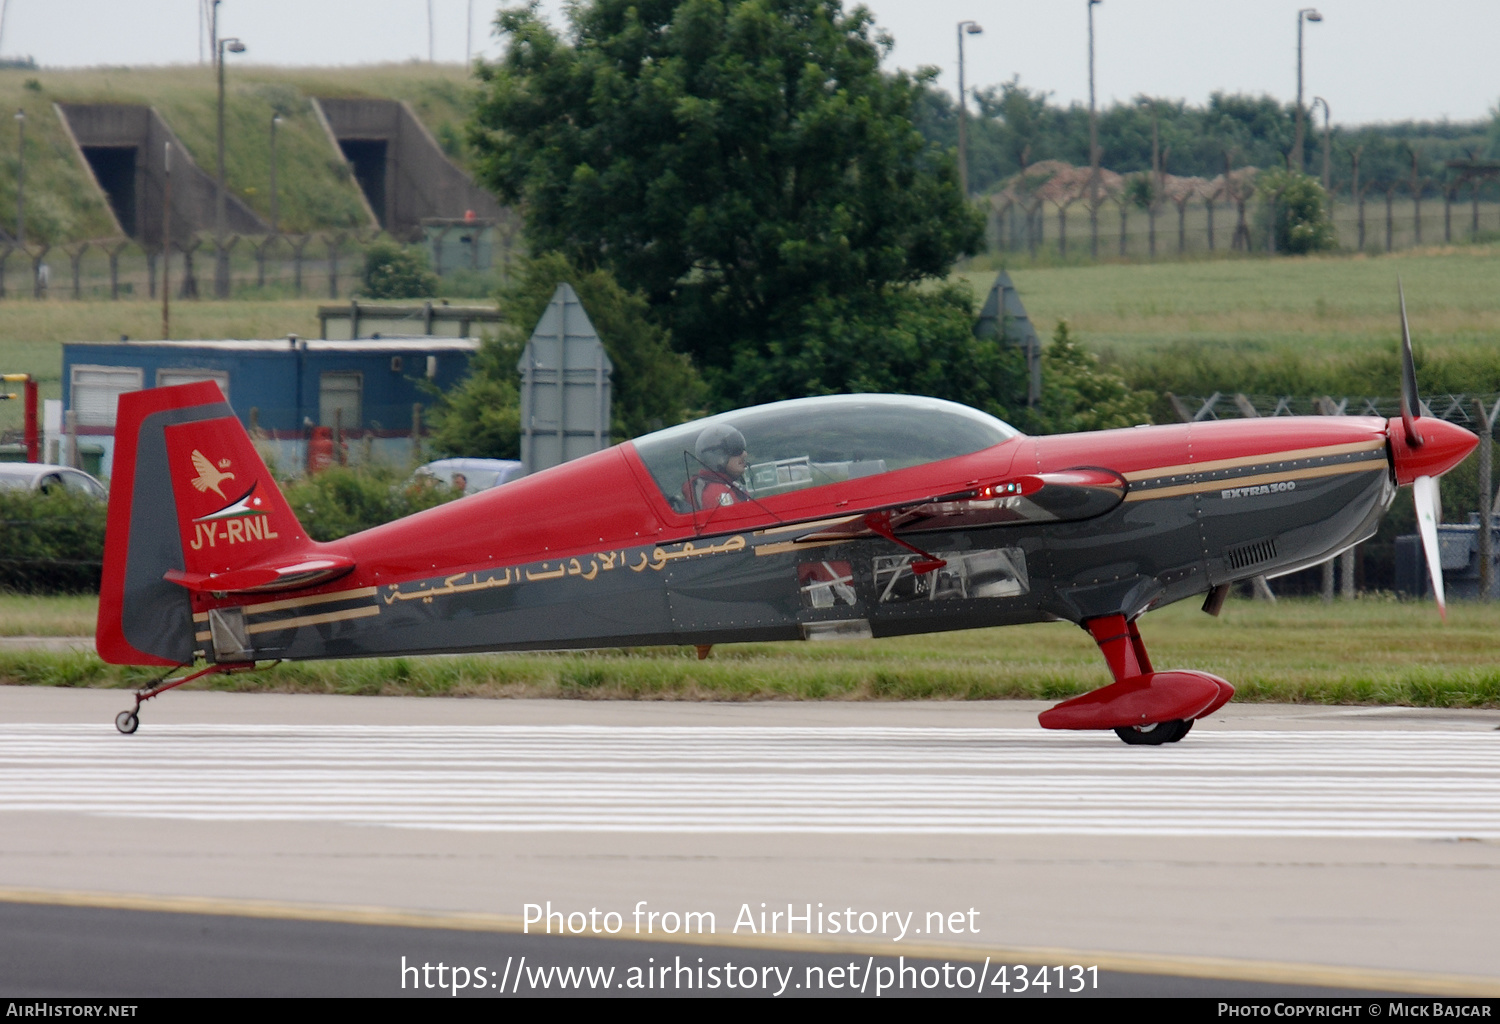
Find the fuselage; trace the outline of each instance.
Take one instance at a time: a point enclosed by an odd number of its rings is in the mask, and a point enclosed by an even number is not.
[[[1196,423],[1045,437],[1013,436],[969,453],[897,468],[857,452],[837,463],[844,478],[801,480],[795,467],[784,474],[792,483],[762,488],[752,500],[704,510],[683,507],[677,478],[666,479],[660,445],[628,443],[321,547],[354,562],[350,574],[315,589],[276,596],[193,595],[194,653],[217,661],[208,614],[232,618],[258,659],[346,657],[406,653],[575,648],[891,635],[1056,619],[1078,622],[1117,613],[1132,619],[1146,610],[1252,576],[1281,574],[1316,563],[1371,534],[1395,493],[1385,420],[1369,417],[1305,417]],[[987,486],[1082,468],[1101,469],[1122,482],[1105,510],[1003,518],[1008,499],[988,496]],[[871,512],[927,509],[895,529],[899,538],[945,564],[927,573],[913,552],[860,525]],[[802,461],[763,462],[777,472]]]

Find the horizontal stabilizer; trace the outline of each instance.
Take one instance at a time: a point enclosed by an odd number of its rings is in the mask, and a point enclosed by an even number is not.
[[[274,592],[315,586],[343,576],[353,569],[355,563],[347,557],[332,555],[305,559],[281,565],[244,567],[216,573],[189,572],[175,569],[167,571],[163,578],[199,594]]]

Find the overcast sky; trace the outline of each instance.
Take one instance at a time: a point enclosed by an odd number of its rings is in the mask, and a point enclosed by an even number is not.
[[[1319,6],[1324,21],[1304,27],[1305,97],[1325,96],[1337,124],[1413,119],[1479,120],[1499,101],[1500,5],[1490,0],[1329,0]],[[1103,105],[1145,94],[1202,104],[1215,91],[1268,94],[1289,102],[1296,93],[1297,0],[1107,0],[1095,8],[1098,100]],[[966,83],[973,86],[993,85],[1019,75],[1023,85],[1052,93],[1057,102],[1087,101],[1087,0],[1043,0],[997,3],[981,0],[874,0],[866,4],[897,43],[888,62],[895,67],[939,66],[943,87],[956,89],[956,24],[970,18],[985,30],[966,39]],[[433,11],[433,51],[439,62],[462,62],[469,45],[465,18],[472,9],[472,44],[477,54],[496,55],[500,45],[490,34],[494,0],[287,0],[223,0],[220,34],[243,38],[255,63],[294,65],[374,63],[428,58],[428,7]],[[6,11],[0,53],[32,56],[43,66],[183,64],[200,60],[199,0],[4,0]],[[543,0],[542,9],[561,25],[562,0]]]

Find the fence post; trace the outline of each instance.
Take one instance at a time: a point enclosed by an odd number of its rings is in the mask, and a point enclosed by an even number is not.
[[[1478,492],[1480,526],[1478,539],[1480,579],[1479,588],[1481,601],[1491,601],[1494,586],[1492,530],[1493,526],[1493,429],[1496,417],[1500,414],[1500,399],[1496,403],[1494,409],[1486,410],[1483,400],[1477,399],[1475,403],[1478,425],[1482,428],[1479,432]]]
[[[7,262],[14,250],[11,245],[6,244],[0,251],[0,299],[4,299],[6,295],[5,270]]]
[[[32,256],[33,298],[46,298],[50,281],[50,272],[44,260],[51,247],[49,244],[43,244]]]
[[[343,233],[338,233],[327,239],[326,244],[329,260],[329,298],[338,298],[339,251],[344,238]]]
[[[72,249],[65,250],[70,259],[72,278],[72,296],[74,300],[81,300],[81,264],[84,256],[90,247],[90,243],[86,241]]]
[[[1396,185],[1392,184],[1385,190],[1386,208],[1386,250],[1389,254],[1393,249],[1393,208],[1394,194]]]
[[[178,249],[182,252],[184,265],[182,281],[178,297],[186,299],[197,299],[199,294],[193,256],[195,252],[202,244],[202,239],[194,239],[191,245],[180,245]]]
[[[108,249],[111,299],[117,301],[119,297],[119,257],[130,243],[128,239],[121,241]]]
[[[1419,247],[1422,243],[1421,216],[1421,198],[1425,183],[1420,179],[1418,169],[1420,148],[1411,148],[1411,155],[1412,170],[1411,177],[1411,189],[1414,207],[1414,244]]]

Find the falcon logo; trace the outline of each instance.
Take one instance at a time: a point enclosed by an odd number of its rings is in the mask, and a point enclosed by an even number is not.
[[[197,474],[191,481],[194,488],[202,494],[211,489],[222,498],[226,497],[220,486],[223,481],[235,479],[233,473],[221,472],[196,448],[191,455],[192,461]],[[228,468],[229,460],[222,460],[221,467]]]

